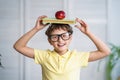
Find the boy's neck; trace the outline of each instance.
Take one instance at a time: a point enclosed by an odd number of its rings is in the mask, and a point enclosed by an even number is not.
[[[56,52],[60,55],[64,55],[68,50],[68,49],[65,51],[59,51],[53,50]]]

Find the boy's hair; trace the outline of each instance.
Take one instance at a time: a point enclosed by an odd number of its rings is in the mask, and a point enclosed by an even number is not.
[[[72,27],[68,24],[61,24],[53,23],[51,24],[50,25],[46,31],[45,33],[47,36],[51,35],[51,34],[54,30],[61,29],[65,30],[66,31],[71,33],[72,35],[73,31]]]

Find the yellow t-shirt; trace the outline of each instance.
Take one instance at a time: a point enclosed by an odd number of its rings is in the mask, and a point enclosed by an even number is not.
[[[44,50],[40,50],[34,49],[35,55],[35,61],[37,64],[41,64],[42,70],[42,80],[79,80],[80,78],[80,68],[83,67],[87,66],[88,64],[89,52],[78,52],[74,50],[72,51],[69,50],[68,52],[63,55],[60,55],[55,52],[56,51]]]

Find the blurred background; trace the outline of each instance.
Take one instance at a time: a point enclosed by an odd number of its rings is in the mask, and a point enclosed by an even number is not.
[[[66,18],[69,19],[74,19],[77,17],[85,21],[89,26],[92,32],[99,37],[109,46],[109,42],[110,43],[114,44],[114,47],[119,46],[117,47],[118,53],[120,52],[119,48],[120,42],[120,14],[120,0],[0,0],[0,80],[41,80],[41,70],[40,65],[35,64],[33,60],[26,57],[25,57],[17,52],[13,49],[13,45],[17,39],[32,28],[34,27],[37,18],[42,15],[46,15],[50,18],[55,18],[54,13],[59,10],[63,10],[67,13]],[[81,79],[79,80],[119,80],[120,74],[120,54],[112,58],[117,62],[113,62],[116,64],[112,64],[112,69],[110,66],[111,62],[109,57],[93,62],[89,63],[88,67],[82,69],[81,72]],[[95,47],[93,43],[84,35],[72,25],[74,29],[74,38],[70,46],[70,49],[76,49],[79,51],[90,51],[95,49]],[[35,48],[42,49],[52,48],[48,42],[47,43],[47,38],[44,33],[46,29],[46,28],[41,31],[35,35],[29,43],[28,46]],[[114,50],[113,53],[114,55]]]

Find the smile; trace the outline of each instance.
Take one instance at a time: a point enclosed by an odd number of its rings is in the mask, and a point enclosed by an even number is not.
[[[58,44],[58,47],[62,47],[65,46],[65,43],[60,43],[62,44]]]

